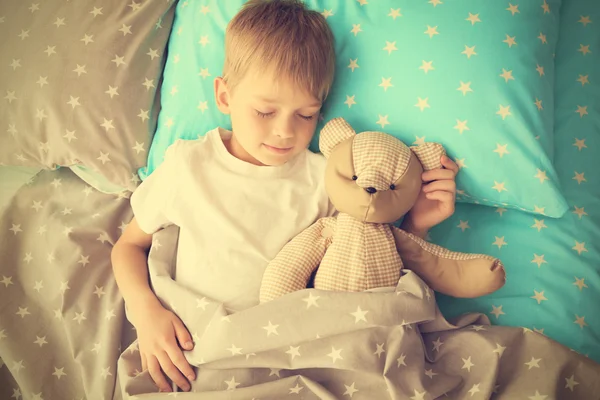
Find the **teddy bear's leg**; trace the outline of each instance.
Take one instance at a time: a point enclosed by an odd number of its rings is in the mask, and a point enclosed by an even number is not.
[[[289,242],[268,265],[264,273],[259,295],[261,304],[294,291],[305,289],[322,260],[331,242],[331,233],[335,223],[335,217],[322,218],[306,229]]]
[[[502,263],[498,259],[485,255],[471,254],[452,252],[442,247],[427,242],[400,229],[394,227],[393,231],[397,249],[406,267],[417,274],[435,291],[451,296],[461,298],[472,298],[487,295],[501,288],[505,282],[505,273]]]

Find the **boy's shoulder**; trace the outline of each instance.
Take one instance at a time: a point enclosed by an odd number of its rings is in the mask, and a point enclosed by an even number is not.
[[[183,159],[192,153],[196,154],[203,151],[209,151],[209,143],[212,136],[219,135],[218,128],[209,131],[203,136],[199,136],[195,139],[176,139],[167,149],[165,153],[165,159],[170,158]]]

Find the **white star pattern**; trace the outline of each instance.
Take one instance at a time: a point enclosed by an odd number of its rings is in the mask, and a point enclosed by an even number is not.
[[[433,343],[433,351],[438,351],[439,353],[441,346],[445,343],[443,342],[442,342],[440,337],[438,337]]]
[[[64,371],[64,368],[57,368],[55,367],[52,375],[56,377],[59,381],[62,376],[66,376],[67,375]]]
[[[468,391],[472,397],[477,393],[481,391],[479,387],[481,385],[479,384],[474,384],[470,390]]]
[[[123,33],[123,36],[126,36],[128,34],[132,34],[131,29],[131,25],[128,25],[122,24],[122,27],[118,30]]]
[[[101,287],[95,286],[95,289],[93,293],[94,294],[99,298],[106,294],[103,289],[103,287]]]
[[[126,64],[124,60],[124,57],[116,55],[115,54],[115,58],[111,61],[114,62],[117,68],[121,66]]]
[[[146,87],[147,91],[148,90],[151,88],[155,88],[154,81],[147,78],[145,78],[145,80],[143,84],[142,85]]]
[[[76,75],[79,77],[83,74],[87,74],[86,67],[85,65],[81,65],[77,64],[77,67],[72,71],[78,74]]]
[[[504,311],[502,310],[503,306],[501,305],[497,307],[494,305],[492,305],[493,311],[492,309],[491,314],[495,315],[495,316],[497,320],[500,316],[501,315],[505,315]]]
[[[95,7],[94,8],[90,13],[91,14],[95,17],[103,14],[102,11],[102,7],[99,8]]]
[[[278,331],[277,333],[277,327],[278,329],[279,325],[274,325],[269,321],[267,326],[264,326],[263,329],[265,329],[268,337],[272,334],[275,335],[279,335]]]
[[[355,388],[355,382],[352,382],[351,386],[344,384],[344,386],[346,390],[344,393],[344,395],[348,395],[351,399],[353,397],[354,393],[358,392],[359,390]]]
[[[572,392],[573,392],[576,385],[580,385],[579,384],[575,379],[575,377],[574,375],[570,375],[572,376],[568,378],[565,378],[566,384],[565,388],[567,388]]]
[[[85,34],[83,38],[80,40],[84,42],[86,46],[90,43],[92,43],[94,42],[93,37],[93,35],[89,35]]]
[[[107,379],[109,377],[107,376],[112,376],[112,373],[110,371],[110,367],[105,367],[107,368],[102,368],[102,370],[101,375],[103,379]]]
[[[0,282],[1,283],[5,285],[5,287],[9,287],[8,286],[13,284],[12,279],[12,277],[9,277],[3,276],[3,278]]]
[[[428,369],[426,370],[425,371],[425,375],[429,377],[431,379],[433,379],[434,376],[438,375],[438,373],[435,373],[432,369]]]
[[[81,105],[79,102],[79,97],[75,97],[71,96],[70,97],[69,103],[68,101],[67,104],[71,105],[72,109],[73,109],[76,107]]]
[[[33,289],[37,292],[39,293],[42,288],[43,290],[43,282],[41,281],[36,281],[34,286]]]
[[[53,24],[58,28],[59,28],[64,25],[66,25],[65,20],[64,18],[57,18],[55,22]]]
[[[6,91],[7,95],[3,98],[8,101],[9,104],[13,103],[11,102],[18,99],[17,98],[14,91]]]
[[[533,368],[540,368],[539,363],[541,360],[541,358],[537,359],[534,357],[532,357],[530,361],[524,364],[527,365],[529,370],[530,370]]]
[[[107,162],[110,162],[109,154],[101,151],[100,154],[100,156],[96,159],[100,161],[101,161],[103,165]]]
[[[366,322],[367,322],[366,318],[366,314],[370,311],[362,310],[361,310],[360,306],[358,306],[356,311],[350,314],[353,315],[355,319],[355,323],[357,323],[361,321]]]
[[[77,138],[75,135],[75,131],[66,130],[66,134],[62,136],[69,142],[67,143],[71,143],[72,140],[76,140]]]
[[[201,101],[197,107],[197,109],[199,109],[203,114],[208,108],[207,101]]]
[[[231,379],[229,380],[224,382],[227,386],[227,390],[234,390],[241,384],[240,382],[236,382],[235,377],[231,377]]]
[[[400,368],[402,366],[407,366],[406,361],[405,363],[406,357],[404,354],[401,354],[399,358],[395,361],[397,361],[397,367]]]
[[[377,348],[375,352],[373,354],[378,356],[378,358],[381,358],[381,353],[382,355],[385,351],[383,347],[384,347],[384,343],[380,344],[376,344]]]
[[[285,353],[290,355],[292,360],[297,356],[301,356],[301,355],[299,351],[299,347],[289,346],[290,347],[289,350],[285,351],[287,352]]]
[[[113,87],[109,85],[109,87],[107,91],[105,93],[109,95],[111,99],[115,96],[118,96],[119,94],[117,90],[118,90],[118,87]]]
[[[15,313],[18,315],[23,319],[25,316],[30,315],[32,314],[29,312],[27,307],[18,307],[18,311]]]
[[[506,349],[506,347],[499,345],[501,344],[496,343],[496,349],[493,350],[493,353],[495,353],[499,355],[499,357],[502,357],[503,354]]]
[[[289,393],[292,394],[300,394],[300,391],[304,388],[298,384],[297,383],[294,387],[289,389]]]
[[[385,90],[386,92],[389,87],[393,87],[393,84],[391,84],[391,79],[393,78],[383,78],[382,76],[382,81],[379,86],[384,88],[384,92]]]
[[[457,123],[454,127],[454,129],[457,129],[461,135],[462,135],[465,130],[470,130],[470,129],[467,125],[468,121],[466,120],[462,121],[457,119],[456,121]]]
[[[302,299],[305,303],[306,301],[307,307],[305,308],[309,309],[311,306],[318,307],[319,307],[317,300],[321,297],[317,296],[313,296],[313,295],[312,291],[307,298]]]
[[[338,358],[339,360],[343,360],[343,358],[341,355],[342,349],[335,349],[332,345],[331,350],[331,351],[327,356],[331,358],[334,365]]]
[[[237,354],[241,355],[242,354],[241,350],[243,349],[236,347],[233,343],[230,348],[226,349],[230,352],[231,352],[232,356]]]
[[[414,392],[414,396],[413,396],[409,399],[414,400],[425,400],[425,395],[426,397],[427,393],[426,391],[421,392],[415,389]]]
[[[40,347],[41,347],[45,344],[49,344],[48,343],[45,336],[41,337],[36,335],[36,341],[35,339],[34,344],[36,344]]]
[[[84,312],[78,313],[76,311],[75,316],[73,319],[75,322],[76,320],[78,324],[82,324],[80,323],[88,318],[86,317]]]
[[[46,53],[48,57],[54,54],[56,54],[55,48],[57,47],[55,46],[47,46],[45,53]]]
[[[468,358],[462,358],[463,364],[464,365],[460,368],[463,369],[467,369],[468,372],[471,372],[471,368],[476,365],[472,363],[470,355]]]

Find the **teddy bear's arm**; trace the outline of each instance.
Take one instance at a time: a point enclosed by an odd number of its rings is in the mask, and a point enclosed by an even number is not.
[[[318,267],[326,252],[334,232],[336,220],[333,216],[320,219],[289,242],[284,247],[268,265],[264,274],[260,290],[260,303],[265,302],[291,292],[305,289],[313,271]]]
[[[392,227],[397,249],[402,259],[404,266],[417,274],[434,290],[447,295],[462,298],[472,298],[487,295],[501,288],[505,282],[505,272],[501,261],[493,257],[486,255],[454,252],[429,242],[395,227]]]

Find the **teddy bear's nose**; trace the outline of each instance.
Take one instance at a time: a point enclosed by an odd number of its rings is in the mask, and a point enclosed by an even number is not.
[[[369,194],[373,194],[377,192],[377,190],[373,187],[368,187],[364,189],[366,190]]]

